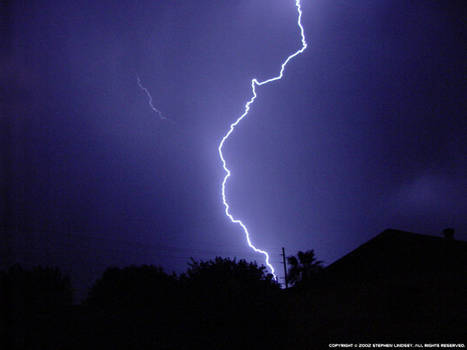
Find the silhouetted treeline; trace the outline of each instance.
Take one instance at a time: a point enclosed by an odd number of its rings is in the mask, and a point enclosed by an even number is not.
[[[131,266],[122,268],[112,267],[107,269],[91,288],[85,301],[80,305],[72,305],[70,281],[54,268],[35,268],[27,271],[18,266],[1,273],[2,310],[7,310],[7,314],[2,314],[2,326],[6,349],[191,349],[195,348],[214,349],[246,349],[253,347],[274,346],[281,343],[280,330],[283,324],[277,302],[281,291],[279,284],[266,271],[265,267],[253,263],[217,257],[209,261],[196,261],[192,259],[186,272],[180,275],[170,274],[155,266]]]
[[[94,346],[116,349],[173,348],[175,349],[200,347],[212,349],[229,348],[247,348],[252,345],[271,344],[277,337],[280,319],[273,301],[280,289],[279,285],[266,273],[265,268],[243,260],[237,261],[218,257],[211,261],[196,261],[192,260],[186,273],[179,276],[166,274],[161,268],[150,266],[119,268],[109,268],[90,290],[89,296],[81,310],[81,333],[74,342],[79,348]]]
[[[460,342],[467,328],[467,319],[463,311],[467,306],[466,283],[467,243],[388,230],[324,269],[313,250],[298,253],[296,257],[289,257],[289,280],[294,287],[283,290],[263,266],[245,261],[218,257],[208,261],[191,260],[185,273],[179,275],[166,273],[160,266],[111,267],[94,283],[85,301],[79,305],[72,305],[72,291],[69,279],[54,268],[35,268],[27,271],[16,265],[0,274],[2,349],[254,349],[314,349],[327,348],[329,343],[344,342]]]

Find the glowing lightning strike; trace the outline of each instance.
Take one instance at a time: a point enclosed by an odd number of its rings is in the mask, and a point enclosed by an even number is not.
[[[148,101],[149,105],[154,112],[163,120],[168,120],[168,118],[164,117],[161,112],[161,111],[156,108],[153,104],[153,99],[149,91],[142,85],[141,80],[139,76],[137,76],[137,83],[140,88],[145,92],[148,98]]]
[[[232,133],[241,120],[245,118],[249,111],[251,105],[255,100],[257,96],[255,87],[267,84],[282,79],[285,68],[289,61],[298,55],[304,52],[307,47],[307,43],[305,38],[304,29],[301,23],[302,12],[301,7],[301,0],[295,0],[298,16],[297,24],[300,30],[302,46],[299,50],[288,56],[286,60],[282,63],[279,75],[269,79],[260,82],[255,78],[251,80],[251,85],[253,96],[245,105],[245,111],[235,122],[231,124],[229,130],[222,139],[218,147],[219,156],[222,162],[223,168],[226,174],[222,183],[222,198],[225,209],[225,213],[232,223],[240,224],[245,234],[248,245],[256,252],[264,255],[266,263],[272,274],[277,281],[275,270],[269,261],[270,257],[267,251],[256,248],[252,243],[248,229],[242,221],[233,217],[230,213],[230,207],[226,199],[225,186],[228,179],[231,175],[231,171],[227,167],[222,151],[222,149],[226,141]]]

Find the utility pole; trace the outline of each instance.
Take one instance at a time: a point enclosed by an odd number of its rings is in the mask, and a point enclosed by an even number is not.
[[[285,251],[284,247],[283,246],[282,248],[282,252],[283,262],[284,270],[285,286],[286,290],[288,287],[287,270],[286,260]]]

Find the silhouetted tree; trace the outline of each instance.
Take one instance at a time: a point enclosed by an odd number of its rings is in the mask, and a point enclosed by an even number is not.
[[[289,267],[288,272],[288,282],[297,287],[311,286],[312,282],[316,280],[316,276],[323,270],[322,261],[317,260],[315,255],[314,250],[309,250],[305,252],[299,251],[296,256],[287,257]]]
[[[67,314],[70,310],[72,302],[72,290],[69,278],[63,275],[58,268],[44,267],[35,267],[31,269],[24,269],[19,265],[15,265],[0,274],[0,308],[6,332],[6,348],[17,348],[38,349],[45,348],[52,349],[59,348],[61,343],[65,340]]]
[[[188,269],[181,277],[181,281],[186,288],[192,291],[196,297],[195,303],[204,299],[204,307],[213,306],[215,310],[220,311],[228,308],[237,310],[244,307],[248,304],[253,304],[274,292],[280,290],[279,284],[274,280],[272,275],[267,272],[265,266],[258,266],[255,262],[217,257],[213,260],[205,261],[196,261],[192,258]]]
[[[205,348],[227,349],[234,348],[272,347],[281,343],[278,339],[281,333],[276,331],[281,327],[281,319],[278,313],[277,299],[281,291],[280,286],[267,271],[265,267],[243,260],[217,257],[213,260],[205,261],[196,261],[191,259],[188,270],[181,277],[182,286],[187,292],[185,302],[189,324],[196,325],[191,336],[196,335],[197,339],[201,339]]]
[[[113,267],[106,269],[101,278],[97,280],[90,290],[86,302],[89,306],[94,306],[106,309],[113,308],[142,308],[146,309],[157,304],[167,305],[167,301],[172,298],[177,282],[177,276],[165,273],[161,267],[146,265],[141,266],[131,266],[123,268]]]
[[[144,265],[142,266],[131,266],[123,268],[112,267],[107,269],[91,288],[88,297],[85,302],[88,321],[83,323],[84,331],[87,339],[81,335],[79,348],[126,349],[171,348],[172,342],[177,340],[177,327],[180,322],[179,315],[182,314],[177,276],[165,273],[161,267]]]
[[[239,286],[247,288],[249,287],[253,288],[259,286],[274,288],[280,287],[273,279],[273,275],[266,272],[266,266],[258,266],[256,262],[248,262],[242,259],[237,262],[235,259],[216,257],[215,260],[203,261],[197,261],[193,259],[188,263],[189,267],[185,274],[181,275],[183,280],[193,283],[206,283],[210,284],[214,283],[219,286],[223,286],[226,283],[235,283]]]

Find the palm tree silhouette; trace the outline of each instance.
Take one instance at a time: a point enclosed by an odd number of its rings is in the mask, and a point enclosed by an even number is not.
[[[317,259],[315,255],[314,250],[309,250],[304,252],[300,251],[297,253],[297,257],[293,256],[287,257],[288,262],[289,266],[288,273],[288,283],[297,286],[309,285],[314,278],[318,273],[322,271],[323,267],[323,262]]]

